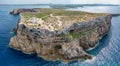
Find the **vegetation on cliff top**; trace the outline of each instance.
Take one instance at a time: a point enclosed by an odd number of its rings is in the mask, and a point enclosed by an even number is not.
[[[74,60],[79,59],[91,59],[92,57],[83,50],[86,50],[94,47],[102,35],[102,32],[104,35],[107,31],[108,32],[110,24],[111,24],[109,20],[110,20],[110,17],[107,17],[100,19],[96,17],[103,16],[106,14],[97,14],[84,12],[78,11],[56,10],[58,9],[39,9],[41,10],[37,12],[33,12],[21,13],[21,17],[20,22],[17,26],[18,27],[17,31],[17,35],[11,39],[10,44],[11,47],[19,49],[24,52],[29,53],[35,53],[39,56],[47,60],[57,60],[59,59],[65,62]],[[93,19],[96,18],[95,20],[91,21],[87,21],[85,22],[84,20],[88,20]],[[84,22],[86,23],[77,23],[79,22]],[[100,23],[97,22],[100,21]],[[25,28],[26,26],[26,30]],[[91,23],[88,23],[89,22]]]
[[[98,16],[104,16],[105,14],[88,13],[88,12],[82,12],[82,11],[68,11],[68,10],[60,10],[60,9],[49,9],[47,8],[45,9],[45,8],[44,9],[40,9],[40,12],[36,12],[36,13],[22,13],[22,16],[24,16],[28,20],[30,18],[34,16],[34,17],[41,18],[44,20],[47,19],[47,17],[49,17],[50,14],[54,15],[54,16],[65,16],[65,17],[69,17],[67,19],[64,19],[64,20],[80,20],[80,19],[85,17],[87,19],[87,18],[92,18],[93,17],[94,18],[94,17],[98,17]],[[69,19],[68,19],[69,18]]]

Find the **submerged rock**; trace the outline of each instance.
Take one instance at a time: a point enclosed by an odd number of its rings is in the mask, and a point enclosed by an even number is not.
[[[38,56],[42,57],[47,60],[57,60],[59,59],[65,62],[66,62],[79,59],[92,59],[92,56],[86,53],[85,51],[96,46],[97,42],[101,39],[100,38],[107,34],[110,28],[111,22],[111,15],[105,14],[97,14],[84,12],[76,11],[71,11],[52,9],[18,9],[16,12],[16,10],[12,12],[12,14],[16,14],[20,13],[20,19],[18,24],[15,30],[16,34],[15,36],[11,38],[9,46],[15,49],[22,51],[22,52],[31,54],[32,53],[37,53]],[[30,10],[34,10],[34,14],[33,11]]]

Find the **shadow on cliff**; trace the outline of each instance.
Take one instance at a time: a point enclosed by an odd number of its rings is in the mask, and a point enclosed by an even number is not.
[[[99,55],[99,53],[104,47],[108,46],[109,43],[112,35],[112,29],[113,31],[112,24],[110,30],[105,36],[104,36],[101,38],[95,48],[92,49],[87,51],[86,52],[91,55],[96,56],[98,53]],[[74,61],[68,63],[69,65],[75,63],[79,61],[76,61],[78,60]],[[84,62],[86,60],[79,60],[80,62]]]
[[[110,30],[105,36],[104,36],[101,38],[96,46],[96,47],[91,50],[86,51],[87,53],[92,55],[95,56],[98,54],[99,54],[100,51],[109,44],[112,34],[111,30],[112,32],[112,24]]]

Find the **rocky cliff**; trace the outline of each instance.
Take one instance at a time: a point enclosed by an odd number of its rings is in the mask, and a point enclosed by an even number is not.
[[[71,11],[52,9],[31,9],[25,10],[19,9],[23,11],[19,12],[19,10],[11,12],[12,14],[17,14],[20,13],[20,19],[16,28],[15,27],[15,31],[16,35],[15,36],[11,38],[9,46],[13,48],[21,51],[28,54],[35,53],[39,56],[45,59],[50,60],[59,60],[59,59],[65,62],[80,59],[92,59],[92,56],[86,53],[85,51],[94,47],[95,47],[100,38],[107,34],[110,28],[111,22],[111,15],[105,14],[96,14],[84,12],[76,11]],[[13,12],[16,11],[16,13]],[[30,11],[33,10],[35,11]]]

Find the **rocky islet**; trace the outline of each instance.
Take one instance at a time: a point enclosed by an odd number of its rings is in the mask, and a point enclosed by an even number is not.
[[[15,36],[11,38],[9,46],[13,48],[21,51],[28,54],[35,53],[39,56],[47,60],[59,60],[59,59],[64,62],[66,62],[79,59],[92,59],[92,56],[86,53],[85,51],[96,46],[97,42],[101,39],[100,38],[107,34],[110,28],[111,24],[111,15],[107,14],[99,14],[91,13],[76,11],[71,11],[55,9],[48,9],[40,8],[37,8],[33,9],[16,9],[9,13],[16,15],[14,14],[20,14],[20,19],[15,29],[14,30],[16,34]]]

